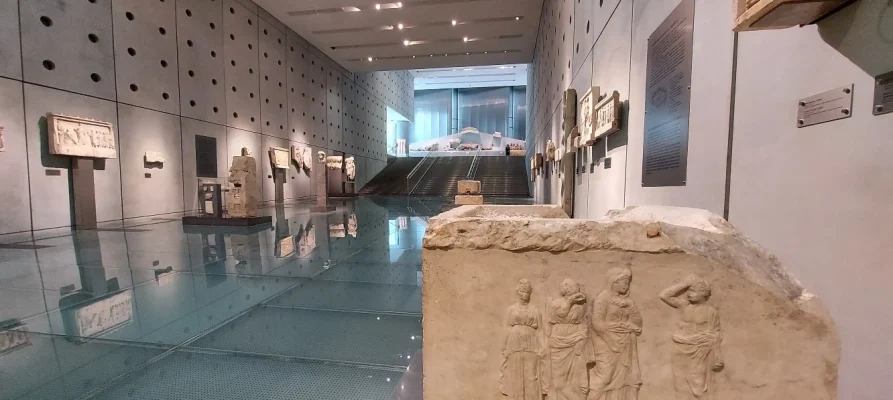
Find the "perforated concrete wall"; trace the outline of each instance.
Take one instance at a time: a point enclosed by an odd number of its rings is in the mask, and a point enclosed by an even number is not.
[[[261,199],[272,202],[275,193],[267,151],[269,147],[309,146],[315,151],[357,157],[359,186],[365,184],[386,165],[386,105],[408,116],[414,115],[412,75],[406,71],[353,74],[341,67],[250,0],[0,0],[0,124],[4,129],[5,152],[0,153],[0,184],[4,189],[5,208],[0,209],[0,233],[70,226],[69,159],[48,154],[44,116],[50,111],[112,122],[118,137],[118,159],[95,162],[98,216],[101,221],[172,213],[196,209],[195,135],[217,138],[218,177],[226,178],[231,158],[247,146],[258,160]],[[312,174],[292,167],[289,171],[284,192],[287,200],[315,196]],[[162,167],[143,163],[145,151],[161,152],[166,160]]]
[[[889,199],[893,191],[888,155],[893,151],[893,114],[873,116],[874,76],[893,70],[893,5],[887,0],[862,0],[815,25],[778,30],[740,33],[736,44],[732,26],[732,1],[695,0],[694,42],[687,177],[685,186],[645,188],[641,185],[648,37],[681,0],[546,0],[530,82],[531,131],[528,137],[528,153],[544,152],[546,140],[561,137],[561,91],[574,87],[580,97],[592,85],[600,86],[602,93],[618,90],[623,104],[623,130],[588,148],[577,159],[575,218],[600,218],[607,210],[642,204],[674,205],[707,209],[718,214],[727,213],[730,222],[777,255],[796,276],[827,305],[840,330],[842,350],[839,386],[839,399],[876,399],[889,397],[885,382],[890,373],[893,342],[889,337],[893,311],[878,305],[891,303],[884,285],[891,280],[889,241],[893,236],[893,219]],[[796,127],[798,99],[850,84],[855,85],[851,118],[803,128]],[[530,186],[538,202],[559,203],[560,197],[559,175],[546,173]]]

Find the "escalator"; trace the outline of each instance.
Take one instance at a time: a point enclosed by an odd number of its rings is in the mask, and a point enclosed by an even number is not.
[[[416,166],[422,159],[421,157],[405,157],[396,159],[390,163],[378,174],[360,190],[360,194],[369,195],[404,195],[408,194],[407,187],[407,176]]]

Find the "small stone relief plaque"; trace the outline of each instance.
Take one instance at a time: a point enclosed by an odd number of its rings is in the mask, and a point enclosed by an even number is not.
[[[2,126],[0,126],[0,152],[4,152],[5,150],[5,142],[4,129],[6,129]]]
[[[293,160],[299,170],[303,168],[303,149],[296,145],[292,145],[290,151],[291,159]]]
[[[110,123],[83,118],[47,113],[47,122],[49,150],[51,154],[84,157],[113,159],[117,157],[115,133]]]
[[[281,169],[289,169],[289,152],[287,149],[275,147],[270,147],[269,151],[271,163],[274,168]]]
[[[144,161],[147,163],[157,164],[161,164],[165,162],[165,159],[162,153],[154,151],[146,151],[144,155]]]
[[[595,106],[595,126],[593,135],[596,139],[609,134],[616,132],[620,130],[620,125],[621,117],[620,113],[621,109],[619,97],[619,92],[615,91],[601,101]]]
[[[873,108],[873,115],[881,115],[893,112],[893,72],[891,72],[875,77],[875,86]],[[2,135],[2,128],[0,128],[0,135]]]
[[[851,117],[852,113],[853,93],[853,84],[846,86],[837,88],[812,96],[802,99],[798,102],[797,124],[798,128],[801,128],[822,123],[843,119]]]
[[[312,171],[313,170],[313,166],[312,151],[309,147],[305,147],[302,151],[303,164],[303,168],[308,171]]]
[[[594,144],[596,138],[594,134],[596,114],[595,113],[595,107],[600,95],[600,88],[594,85],[587,93],[583,95],[580,101],[580,122],[579,126],[580,138],[580,142],[581,146]]]
[[[339,223],[341,224],[330,224],[329,227],[329,231],[330,237],[337,238],[344,238],[346,235],[345,227],[343,223]]]
[[[711,295],[711,285],[705,280],[697,276],[690,277],[663,290],[659,297],[668,305],[679,311],[679,318],[672,339],[674,344],[670,360],[673,372],[674,387],[677,399],[711,399],[716,397],[716,373],[723,370],[724,362],[721,348],[723,339],[718,312],[714,306],[707,303]]]
[[[354,157],[349,157],[344,159],[345,169],[348,181],[354,181],[356,177],[356,165]]]
[[[16,323],[16,325],[0,332],[0,356],[11,353],[17,350],[30,346],[32,342],[27,330],[24,325],[20,323]]]
[[[341,156],[328,156],[326,159],[326,164],[328,169],[337,170],[339,170],[343,168],[343,157]]]
[[[681,186],[686,185],[689,132],[690,124],[691,79],[693,46],[694,15],[695,5],[694,0],[683,0],[676,8],[648,38],[646,77],[645,127],[643,144],[642,187]]]

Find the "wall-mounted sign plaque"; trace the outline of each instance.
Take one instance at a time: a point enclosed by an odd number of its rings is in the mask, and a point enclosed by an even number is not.
[[[672,186],[682,186],[686,183],[690,108],[690,93],[693,47],[694,12],[695,0],[683,0],[677,7],[651,35],[648,40],[645,111],[645,125],[643,149],[642,186],[649,187]]]
[[[834,89],[812,96],[802,99],[798,102],[797,125],[800,128],[841,119],[848,118],[852,115],[853,89],[853,85],[848,85]]]

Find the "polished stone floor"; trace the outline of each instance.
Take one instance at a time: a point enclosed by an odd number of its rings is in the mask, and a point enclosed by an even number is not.
[[[332,201],[338,210],[327,214],[310,213],[310,202],[263,208],[262,212],[273,217],[273,224],[254,230],[191,229],[182,225],[177,215],[103,224],[95,231],[58,230],[0,237],[0,399],[213,399],[217,400],[276,399],[348,400],[355,399],[421,399],[421,244],[428,218],[439,213],[449,200],[396,197]]]

